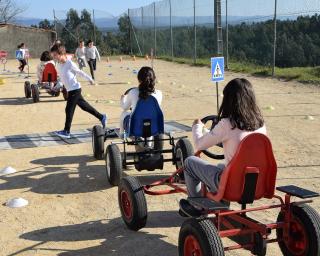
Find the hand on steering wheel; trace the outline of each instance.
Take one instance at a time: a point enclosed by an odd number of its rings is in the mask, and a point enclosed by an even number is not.
[[[201,122],[205,124],[210,121],[212,121],[211,125],[210,130],[212,130],[218,122],[218,117],[215,115],[211,115],[206,117],[205,117],[201,119]],[[203,153],[210,158],[211,158],[215,159],[220,160],[224,159],[224,155],[219,154],[215,154],[210,152],[207,150],[202,150]],[[216,146],[222,147],[222,145],[220,144]]]

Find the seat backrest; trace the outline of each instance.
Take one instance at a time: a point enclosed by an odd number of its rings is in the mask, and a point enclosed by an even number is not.
[[[162,111],[160,107],[156,98],[150,95],[147,99],[139,99],[135,108],[135,109],[131,115],[130,120],[129,127],[129,131],[128,135],[130,136],[147,138],[148,137],[154,136],[158,134],[164,134],[164,119]]]
[[[47,63],[45,66],[42,77],[42,82],[56,82],[57,80],[57,72],[55,66],[51,63]]]
[[[214,197],[215,200],[225,199],[225,200],[238,202],[244,204],[251,203],[255,200],[265,197],[266,198],[270,198],[274,197],[277,167],[273,153],[271,143],[267,136],[257,133],[252,133],[244,138],[240,144],[235,155],[229,164],[223,172],[220,178],[219,188],[218,192]]]

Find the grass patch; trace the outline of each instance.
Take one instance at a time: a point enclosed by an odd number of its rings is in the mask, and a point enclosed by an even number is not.
[[[281,79],[288,81],[294,80],[302,83],[315,84],[320,85],[320,66],[316,67],[299,67],[285,68],[281,68],[275,67],[275,77]],[[270,77],[272,76],[272,67],[267,67],[261,66],[250,63],[242,63],[233,61],[229,63],[229,71],[236,72],[245,73],[250,74],[255,76]],[[192,59],[184,58],[174,58],[173,61],[177,63],[184,64],[188,64],[196,66],[206,66],[210,67],[210,58],[205,58],[197,59],[197,63],[195,65]],[[158,58],[163,60],[170,61],[173,59],[167,56]]]

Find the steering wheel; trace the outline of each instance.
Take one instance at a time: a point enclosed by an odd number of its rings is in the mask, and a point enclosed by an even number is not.
[[[212,115],[205,117],[201,119],[201,122],[205,124],[209,122],[209,121],[213,122],[211,124],[210,131],[215,127],[218,122],[218,117],[215,115]],[[202,150],[203,153],[210,158],[217,159],[215,160],[220,160],[224,159],[224,155],[211,153],[210,151],[206,150]],[[222,147],[222,144],[219,144],[216,146],[221,147]]]
[[[135,87],[131,87],[133,88],[129,88],[129,89],[125,91],[124,95],[127,95],[131,90],[137,88]]]

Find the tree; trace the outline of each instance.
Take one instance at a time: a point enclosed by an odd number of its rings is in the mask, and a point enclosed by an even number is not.
[[[0,22],[7,23],[10,21],[13,21],[17,15],[25,11],[26,9],[26,7],[20,6],[18,6],[14,0],[0,0]]]
[[[40,21],[38,27],[42,29],[48,29],[48,30],[50,29],[54,29],[54,25],[53,23],[51,24],[49,20],[45,19],[42,21]]]

